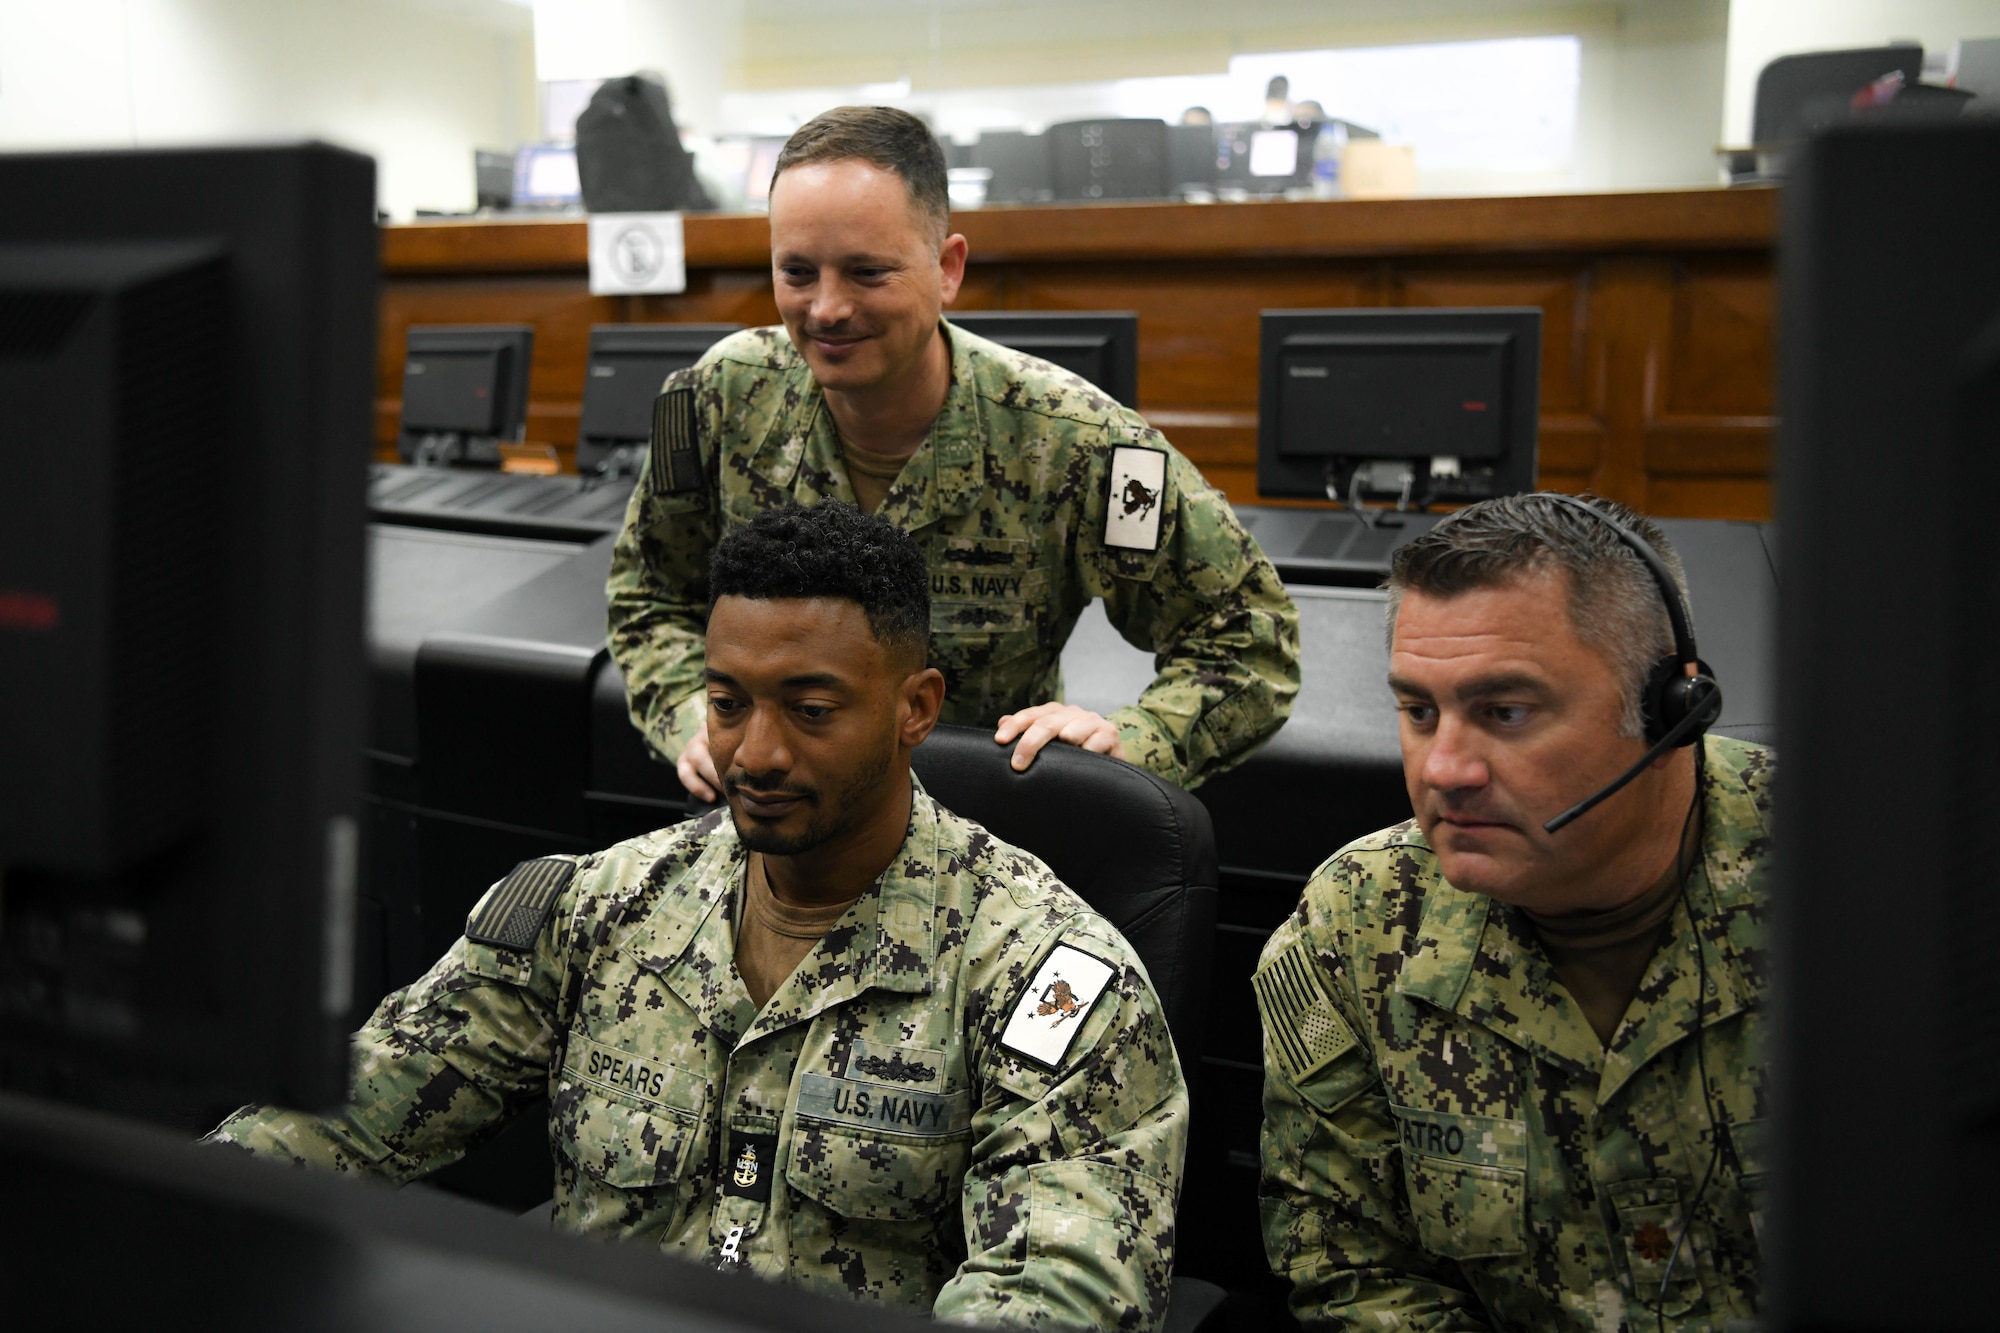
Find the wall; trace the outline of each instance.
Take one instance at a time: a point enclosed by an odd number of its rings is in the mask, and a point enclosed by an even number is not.
[[[722,133],[721,108],[727,74],[737,62],[741,12],[736,0],[533,0],[536,73],[539,80],[604,79],[646,70],[661,72],[670,90],[676,122],[683,130],[700,134]]]
[[[2000,36],[2000,5],[1993,0],[1732,0],[1729,14],[1724,103],[1724,135],[1730,145],[1748,145],[1757,74],[1775,56],[1799,52],[1883,45],[1893,39],[1914,39],[1937,51],[1959,39]]]
[[[377,157],[379,205],[404,218],[417,208],[468,210],[474,205],[472,148],[509,148],[535,133],[535,92],[529,12],[498,0],[69,0],[48,4],[0,2],[0,150],[152,146],[319,137]]]
[[[1246,0],[1227,6],[1181,0],[1090,0],[1058,6],[1031,0],[971,7],[906,0],[746,0],[742,55],[723,103],[732,128],[780,134],[821,109],[846,101],[886,101],[931,115],[942,130],[968,139],[973,126],[1031,126],[1090,115],[1163,114],[1129,107],[1140,84],[1157,85],[1163,105],[1210,104],[1223,119],[1254,115],[1261,104],[1262,75],[1227,93],[1217,89],[1232,60],[1261,53],[1463,41],[1520,36],[1575,35],[1582,43],[1575,156],[1558,170],[1426,169],[1419,150],[1419,189],[1434,195],[1678,187],[1715,184],[1729,0],[1638,0],[1564,5],[1522,0],[1352,0],[1339,4]],[[1355,115],[1293,72],[1295,97],[1323,96],[1333,114]],[[1063,32],[1060,44],[1041,34]]]

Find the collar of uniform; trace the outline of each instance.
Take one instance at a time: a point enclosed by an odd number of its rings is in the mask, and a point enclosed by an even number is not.
[[[957,516],[970,512],[983,494],[986,449],[980,410],[979,359],[969,335],[939,321],[952,353],[951,382],[944,405],[926,438],[876,512],[902,530],[916,532],[946,515]]]
[[[940,809],[912,772],[912,805],[905,840],[882,875],[857,899],[779,987],[745,1036],[746,1040],[809,1020],[819,1013],[872,989],[924,994],[933,988],[935,902],[940,858]]]
[[[732,516],[745,524],[758,513],[790,497],[807,503],[822,496],[799,497],[796,485],[817,418],[823,411],[823,398],[807,362],[791,343],[783,328],[774,330],[779,348],[778,365],[782,368],[784,408],[773,413],[762,438],[748,443],[749,455],[743,466],[751,485],[741,495],[742,510]],[[725,487],[725,495],[735,488]]]
[[[1594,1074],[1602,1068],[1602,1051],[1584,1016],[1563,992],[1522,915],[1482,895],[1457,890],[1444,881],[1431,858],[1431,885],[1426,894],[1417,943],[1398,975],[1396,990],[1451,1012],[1575,1073]]]
[[[945,403],[930,432],[877,512],[904,531],[917,531],[944,516],[969,513],[984,492],[985,434],[980,412],[979,358],[968,335],[940,321],[952,351],[952,379]],[[851,484],[841,493],[845,470],[838,433],[819,386],[802,355],[793,350],[786,391],[795,406],[778,414],[749,461],[749,471],[774,491],[782,491],[803,505],[829,497],[853,500]]]
[[[1598,1096],[1600,1106],[1647,1063],[1701,1027],[1716,1025],[1763,1003],[1767,972],[1764,965],[1763,876],[1768,860],[1769,821],[1745,781],[1744,765],[1766,762],[1766,751],[1751,752],[1719,737],[1703,741],[1703,823],[1700,860],[1690,869],[1683,907],[1676,907],[1670,932],[1649,965],[1623,1022],[1613,1035]],[[1697,1007],[1704,969],[1710,993]]]
[[[701,854],[662,895],[652,911],[619,945],[640,966],[654,973],[711,1028],[724,1033],[742,1033],[754,1015],[747,989],[734,972],[734,933],[721,912],[746,868],[746,853],[725,810],[706,834]]]

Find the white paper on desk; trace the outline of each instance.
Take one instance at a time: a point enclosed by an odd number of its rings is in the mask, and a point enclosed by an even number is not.
[[[588,219],[589,261],[589,289],[593,296],[680,293],[686,289],[683,217],[679,212],[591,214]]]

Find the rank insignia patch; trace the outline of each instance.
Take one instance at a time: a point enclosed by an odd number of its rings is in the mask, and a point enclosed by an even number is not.
[[[1111,547],[1151,552],[1158,551],[1167,455],[1160,450],[1131,446],[1117,446],[1113,451],[1105,510],[1104,545]]]
[[[1281,1070],[1294,1081],[1303,1080],[1358,1044],[1326,993],[1318,961],[1303,942],[1293,945],[1253,976],[1252,983],[1271,1049]]]
[[[1110,963],[1063,943],[1049,953],[1021,996],[1001,1036],[1001,1047],[1047,1069],[1058,1069],[1096,1002],[1117,973]]]
[[[576,872],[576,864],[568,859],[542,858],[519,863],[505,878],[491,888],[470,913],[465,930],[467,940],[517,952],[531,952],[554,902]]]
[[[777,1139],[775,1135],[757,1135],[733,1131],[730,1137],[730,1156],[725,1175],[723,1194],[766,1202],[770,1200]]]

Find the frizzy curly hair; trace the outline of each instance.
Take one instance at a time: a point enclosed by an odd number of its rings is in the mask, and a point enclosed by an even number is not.
[[[923,552],[914,539],[884,519],[864,513],[848,503],[830,500],[807,507],[789,505],[760,512],[751,522],[726,534],[711,551],[709,574],[710,606],[725,595],[761,600],[788,598],[837,598],[860,604],[876,641],[891,649],[913,653],[920,662],[927,654],[930,623],[929,569]]]

